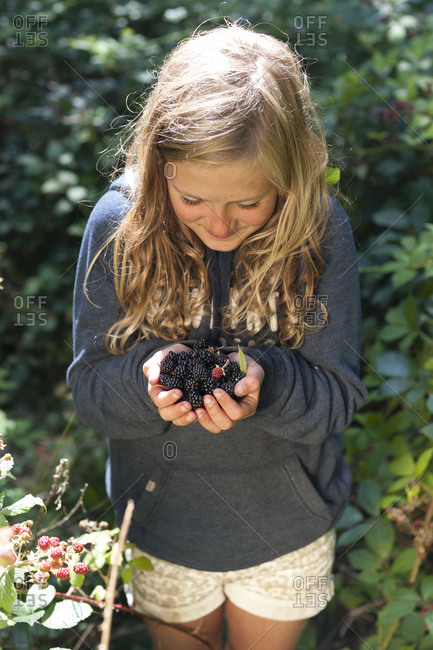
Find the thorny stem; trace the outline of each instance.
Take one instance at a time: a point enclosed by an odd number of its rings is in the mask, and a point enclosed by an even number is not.
[[[113,608],[115,591],[119,568],[121,560],[132,518],[133,511],[135,506],[133,501],[129,499],[125,512],[121,526],[117,545],[113,549],[108,580],[105,605],[103,615],[103,621],[101,627],[101,641],[97,650],[108,650],[109,646],[111,630]]]
[[[111,607],[116,611],[120,611],[126,613],[137,616],[145,620],[152,621],[164,626],[169,626],[186,634],[191,635],[191,630],[180,624],[168,623],[157,618],[152,617],[141,612],[133,608],[120,604],[112,603]],[[56,597],[67,600],[71,600],[79,602],[84,602],[103,610],[107,605],[106,601],[100,601],[84,596],[77,596],[60,592],[56,592]],[[201,642],[205,644],[205,647],[212,649],[212,646],[208,644],[205,640],[194,634],[195,638],[199,638]],[[22,593],[27,593],[23,591]]]

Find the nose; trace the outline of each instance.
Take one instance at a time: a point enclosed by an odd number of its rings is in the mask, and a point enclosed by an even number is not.
[[[211,232],[218,236],[223,236],[232,232],[231,219],[228,213],[227,208],[219,207],[211,207],[208,211],[208,227]]]

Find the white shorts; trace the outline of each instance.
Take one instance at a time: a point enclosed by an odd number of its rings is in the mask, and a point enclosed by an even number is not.
[[[154,557],[134,547],[126,552],[128,561],[143,555],[150,559],[153,567],[151,571],[133,569],[131,582],[124,585],[129,605],[142,613],[158,618],[168,623],[184,623],[201,618],[218,608],[227,598],[236,606],[254,615],[272,620],[285,621],[307,619],[323,611],[334,592],[332,569],[334,559],[336,532],[332,530],[307,546],[260,565],[240,570],[221,572],[201,571],[168,562]]]

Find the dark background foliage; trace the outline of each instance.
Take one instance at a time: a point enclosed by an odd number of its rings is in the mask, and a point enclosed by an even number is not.
[[[433,474],[432,470],[433,272],[432,186],[433,86],[432,3],[425,0],[324,0],[320,2],[269,0],[236,1],[227,3],[167,2],[58,0],[54,2],[4,0],[0,29],[2,147],[0,151],[0,260],[3,289],[0,293],[0,331],[2,350],[0,408],[4,409],[0,424],[16,461],[16,481],[9,491],[11,500],[29,491],[44,494],[59,456],[69,456],[72,468],[71,504],[85,480],[90,483],[85,502],[90,514],[112,520],[103,485],[105,442],[77,421],[64,373],[71,359],[71,316],[74,273],[81,237],[91,208],[107,187],[106,175],[113,163],[119,128],[135,117],[140,95],[147,90],[165,54],[206,20],[209,27],[242,17],[259,29],[290,41],[304,57],[313,93],[321,107],[333,164],[342,168],[340,190],[353,227],[359,253],[363,301],[362,377],[370,390],[369,400],[345,435],[347,454],[354,476],[353,499],[341,523],[336,568],[337,593],[328,610],[308,625],[301,648],[377,648],[425,650],[433,649],[433,624],[427,613],[433,596],[431,551],[429,543]],[[50,647],[54,643],[32,628],[34,642],[24,641],[26,632],[15,627],[8,647]],[[142,623],[125,617],[115,622],[119,644]],[[410,517],[406,528],[397,525],[390,506]],[[425,533],[424,543],[417,534],[420,525]]]

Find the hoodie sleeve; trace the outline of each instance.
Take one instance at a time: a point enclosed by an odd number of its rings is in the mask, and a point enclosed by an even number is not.
[[[167,342],[156,339],[142,342],[124,355],[110,355],[105,346],[105,334],[115,321],[119,306],[115,290],[111,265],[112,246],[107,247],[93,267],[87,280],[88,299],[84,293],[84,283],[87,271],[94,256],[107,240],[129,208],[128,198],[116,189],[111,189],[98,201],[91,214],[83,238],[78,260],[74,292],[73,321],[73,338],[74,358],[67,372],[67,382],[72,391],[74,401],[79,417],[85,424],[110,437],[117,438],[134,438],[146,435],[155,435],[164,424],[147,392],[147,381],[142,371],[142,365],[155,351],[166,346]]]
[[[359,277],[356,253],[350,224],[342,207],[334,200],[334,208],[329,222],[322,252],[324,256],[326,265],[316,289],[316,296],[325,303],[328,313],[326,326],[317,333],[306,333],[301,347],[295,350],[280,346],[257,345],[244,351],[261,364],[265,372],[255,423],[272,434],[306,444],[316,444],[321,442],[329,435],[342,432],[350,425],[355,411],[360,408],[367,398],[367,391],[359,377],[361,337],[361,314]]]

